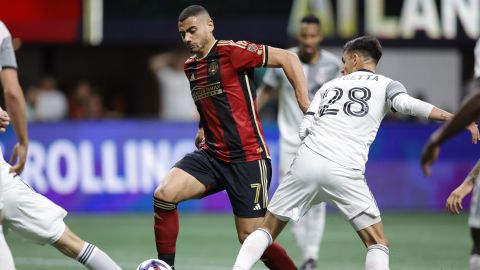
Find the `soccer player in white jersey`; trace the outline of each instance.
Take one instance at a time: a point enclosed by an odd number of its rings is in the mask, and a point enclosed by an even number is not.
[[[25,164],[28,146],[28,139],[25,103],[23,93],[18,81],[17,72],[17,65],[12,43],[11,35],[5,25],[0,20],[0,64],[2,68],[0,76],[4,92],[5,100],[18,140],[13,152],[11,161],[18,160],[12,168],[4,159],[0,153],[0,185],[3,197],[3,216],[6,229],[10,229],[23,237],[41,245],[50,244],[66,255],[77,260],[87,268],[93,270],[114,270],[121,269],[110,257],[97,247],[82,240],[67,227],[63,220],[67,213],[65,210],[48,199],[32,190],[29,186],[25,184],[19,176]],[[10,270],[15,269],[13,261],[7,262],[0,256],[0,270]],[[0,243],[0,254],[4,252]]]
[[[462,130],[465,126],[473,121],[478,121],[480,116],[480,38],[475,48],[475,77],[473,85],[473,95],[467,99],[458,112],[452,119],[432,134],[425,146],[422,155],[422,167],[426,175],[431,175],[431,164],[438,158],[440,145],[445,141]],[[446,208],[453,214],[459,214],[463,208],[462,203],[463,198],[473,191],[473,195],[470,205],[470,213],[468,221],[473,242],[473,246],[469,262],[470,266],[470,270],[480,270],[480,159],[472,169],[465,179],[449,196],[446,203]]]
[[[323,201],[339,209],[357,232],[367,249],[365,264],[365,270],[389,270],[389,245],[384,233],[379,210],[366,182],[364,174],[369,148],[375,137],[382,119],[390,109],[406,114],[423,117],[433,120],[449,120],[452,115],[427,103],[409,96],[404,86],[399,82],[375,73],[377,64],[382,54],[380,43],[376,38],[364,36],[345,43],[342,59],[344,63],[343,76],[326,83],[316,94],[302,122],[299,133],[303,143],[299,149],[286,178],[281,182],[270,203],[267,214],[261,227],[247,237],[238,255],[233,269],[240,270],[251,269],[266,247],[278,236],[289,220],[297,220],[307,212],[310,207]],[[478,138],[478,129],[472,123],[469,127],[475,142]]]
[[[280,132],[280,176],[282,180],[290,166],[301,143],[298,133],[299,127],[303,118],[303,114],[297,103],[294,90],[282,69],[268,69],[265,74],[262,85],[259,89],[257,100],[258,111],[262,108],[271,97],[274,91],[278,91],[279,99],[278,124]],[[323,84],[341,75],[341,60],[328,51],[319,48],[322,40],[320,22],[318,18],[312,15],[306,15],[301,21],[299,32],[297,39],[299,46],[288,49],[299,55],[307,82],[310,102]],[[312,270],[316,269],[320,245],[325,225],[326,203],[321,203],[312,207],[307,214],[297,222],[293,223],[292,230],[294,237],[303,257],[303,263],[299,270]]]

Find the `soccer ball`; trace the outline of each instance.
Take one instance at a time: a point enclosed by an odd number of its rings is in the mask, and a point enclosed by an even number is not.
[[[150,259],[141,263],[136,269],[137,270],[172,270],[172,269],[168,264],[161,260],[155,259]]]

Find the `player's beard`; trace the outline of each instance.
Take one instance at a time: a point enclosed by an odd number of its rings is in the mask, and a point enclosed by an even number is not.
[[[303,62],[310,62],[315,56],[319,48],[318,46],[300,46],[299,57]]]

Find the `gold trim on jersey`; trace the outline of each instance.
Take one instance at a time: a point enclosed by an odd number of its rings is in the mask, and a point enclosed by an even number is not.
[[[260,160],[261,177],[263,194],[263,208],[267,208],[269,200],[268,195],[268,173],[264,158],[263,160]]]
[[[248,77],[246,72],[244,72],[245,81],[247,86],[247,92],[248,90],[250,104],[254,120],[256,127],[258,133],[260,138],[263,145],[264,150],[266,153],[267,158],[271,158],[268,152],[268,148],[266,146],[263,136],[259,127],[258,122],[256,115],[256,112],[252,96]]]
[[[227,41],[219,41],[217,44],[217,46],[234,46],[244,49],[246,49],[246,44],[244,45],[240,44],[237,42],[235,42],[231,40]]]

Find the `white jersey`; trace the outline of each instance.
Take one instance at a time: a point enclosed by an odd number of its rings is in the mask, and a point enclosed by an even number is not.
[[[314,114],[314,120],[312,125],[308,130],[309,135],[305,138],[304,142],[310,149],[332,161],[346,167],[363,171],[367,160],[370,146],[374,140],[381,122],[387,112],[392,108],[398,111],[413,115],[417,114],[427,118],[433,107],[429,104],[410,97],[402,84],[387,77],[364,70],[361,70],[348,75],[337,78],[325,84],[317,93],[309,109],[307,114]]]
[[[474,52],[475,62],[475,67],[474,74],[475,78],[480,78],[480,39],[479,39],[476,44]]]
[[[281,138],[282,146],[289,149],[288,152],[295,153],[301,143],[297,134],[299,126],[303,118],[303,114],[299,107],[296,99],[295,92],[288,79],[281,68],[273,68],[267,70],[263,79],[263,83],[279,91],[279,101],[278,122]],[[320,50],[320,57],[318,61],[312,64],[302,63],[303,70],[306,78],[310,102],[316,93],[324,83],[340,76],[342,65],[341,60],[331,53],[325,50]],[[299,47],[288,49],[294,53],[298,53]]]

